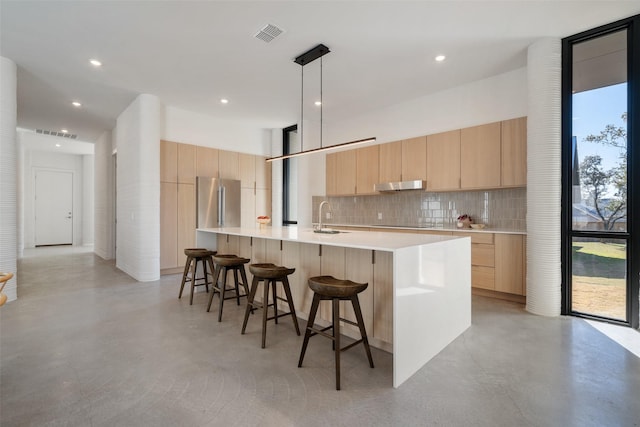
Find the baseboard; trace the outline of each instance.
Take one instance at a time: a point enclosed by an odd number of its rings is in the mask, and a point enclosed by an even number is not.
[[[171,268],[161,269],[160,274],[163,275],[169,275],[183,273],[184,267],[173,267],[175,268]]]
[[[483,296],[498,299],[525,304],[526,304],[526,296],[512,294],[490,290],[483,289],[477,288],[472,288],[472,294],[475,295]]]

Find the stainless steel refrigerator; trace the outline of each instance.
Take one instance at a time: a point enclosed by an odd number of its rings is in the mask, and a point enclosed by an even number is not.
[[[229,227],[239,227],[241,224],[241,193],[240,180],[233,180],[204,177],[196,177],[197,206],[197,228],[204,228]]]

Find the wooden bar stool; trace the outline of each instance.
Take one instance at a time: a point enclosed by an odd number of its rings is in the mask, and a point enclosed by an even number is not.
[[[372,357],[366,333],[363,319],[357,294],[367,289],[368,283],[358,283],[347,280],[337,279],[331,276],[317,276],[309,278],[308,285],[314,292],[312,304],[299,360],[298,367],[301,367],[310,337],[319,334],[332,340],[334,345],[336,378],[336,390],[340,390],[340,353],[358,344],[363,343],[371,368],[374,368]],[[332,300],[332,325],[319,329],[313,328],[320,300]],[[354,342],[341,349],[340,345],[340,320],[359,327],[361,339]],[[339,306],[340,300],[351,300],[357,321],[356,323],[340,317]],[[331,335],[326,332],[329,328],[333,330]]]
[[[235,298],[237,301],[237,305],[240,305],[240,297],[245,297],[249,295],[249,291],[244,264],[250,263],[249,259],[233,255],[229,255],[225,254],[221,255],[218,254],[213,257],[213,263],[215,267],[215,271],[213,283],[213,291],[210,296],[207,312],[209,312],[215,294],[219,292],[220,302],[218,320],[220,322],[222,318],[223,304],[225,300]],[[234,282],[234,287],[227,289],[227,273],[233,270]],[[235,294],[231,296],[225,296],[226,291],[235,289]],[[245,294],[239,294],[239,285],[244,287]],[[242,282],[239,281],[238,274],[242,277]],[[219,283],[220,274],[222,277],[222,283]]]
[[[292,274],[296,270],[293,268],[287,268],[269,263],[249,264],[249,269],[253,276],[251,288],[249,295],[242,329],[241,333],[244,334],[248,321],[250,312],[255,308],[263,308],[262,327],[262,348],[265,348],[266,338],[266,325],[268,320],[274,320],[277,325],[279,317],[291,315],[297,335],[300,335],[299,328],[288,279],[288,275]],[[263,298],[262,303],[255,302],[255,297],[259,282],[264,281]],[[290,311],[285,313],[278,314],[277,303],[278,300],[287,302]],[[276,282],[281,282],[287,299],[277,296],[276,287]],[[272,317],[268,317],[268,307],[273,307],[274,314]],[[268,304],[269,292],[270,286],[272,291],[272,303]]]
[[[209,283],[213,284],[209,279],[209,275],[214,273],[213,269],[212,256],[216,254],[216,251],[211,251],[204,248],[188,248],[183,250],[187,258],[183,274],[179,295],[179,299],[181,298],[186,281],[191,283],[190,306],[193,302],[194,287],[205,285],[207,293],[209,290]],[[202,277],[197,277],[197,266],[199,261],[202,265],[203,275]],[[207,270],[207,264],[209,267],[209,273]]]

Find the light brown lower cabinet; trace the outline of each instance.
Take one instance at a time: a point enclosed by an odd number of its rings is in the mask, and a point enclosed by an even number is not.
[[[161,182],[160,217],[161,227],[160,240],[160,268],[165,271],[178,270],[183,267],[186,260],[183,249],[193,247],[195,243],[195,186],[191,184],[182,184]]]
[[[160,201],[160,225],[161,229],[160,238],[160,269],[176,268],[178,264],[177,249],[177,224],[178,184],[171,182],[161,182]]]
[[[368,330],[368,334],[372,335],[375,338],[387,343],[393,343],[393,253],[380,251],[374,251],[373,278],[373,312],[374,316],[373,321],[373,330]]]
[[[525,275],[524,236],[520,235],[502,234],[496,234],[495,239],[495,261],[496,265],[495,286],[496,291],[520,295],[525,295]]]
[[[191,248],[195,247],[195,239],[196,217],[195,207],[196,203],[195,198],[195,184],[178,184],[177,199],[178,205],[177,216],[177,256],[178,266],[183,266],[186,261],[186,257],[184,253],[184,248]]]
[[[393,337],[392,325],[393,319],[393,273],[392,269],[393,257],[391,252],[383,252],[351,248],[345,248],[267,239],[248,238],[224,235],[218,235],[217,242],[219,253],[241,253],[244,257],[250,244],[251,263],[270,262],[296,269],[288,278],[295,307],[299,318],[308,318],[313,294],[307,283],[310,277],[322,275],[332,275],[338,278],[345,278],[358,282],[365,282],[369,284],[368,288],[358,295],[367,333],[370,339],[386,343],[385,347],[390,351]],[[317,323],[327,325],[331,320],[331,303],[323,300],[316,318]],[[355,321],[355,315],[350,302],[340,301],[341,317]],[[359,330],[354,326],[343,322],[341,326],[346,334],[355,337],[359,337]],[[283,296],[283,291],[278,284],[278,295]],[[288,310],[283,303],[279,301],[279,307]],[[300,326],[303,333],[306,323],[303,322]],[[249,282],[252,278],[248,271]]]

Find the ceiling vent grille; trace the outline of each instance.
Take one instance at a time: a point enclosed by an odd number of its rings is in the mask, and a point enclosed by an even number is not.
[[[278,36],[283,33],[283,30],[272,24],[268,24],[259,31],[259,32],[254,35],[254,37],[267,43],[271,42],[274,39]]]
[[[39,134],[49,135],[54,136],[71,139],[76,139],[78,135],[74,134],[66,133],[54,131],[44,130],[40,129],[36,129],[35,132]]]

